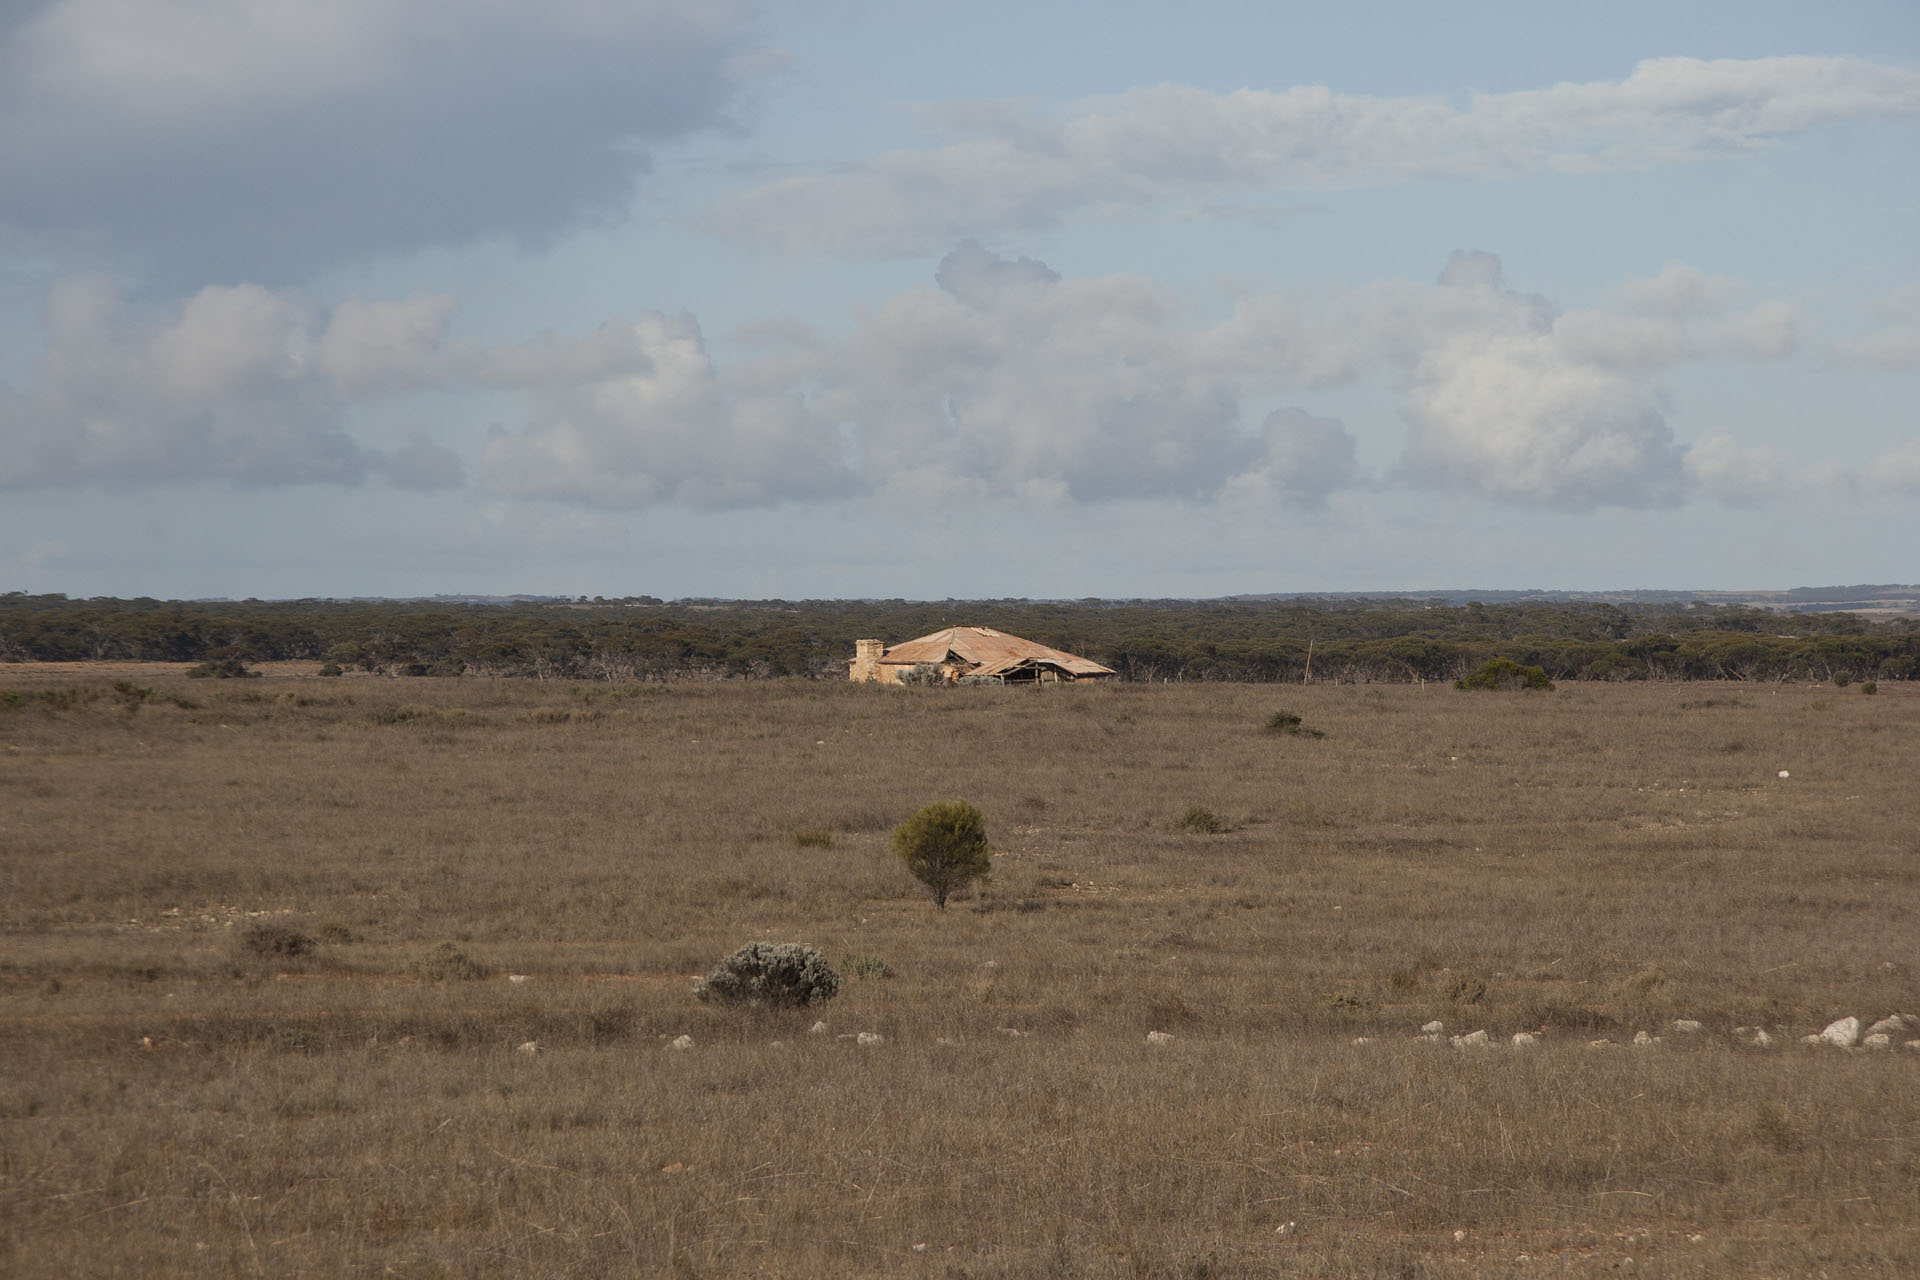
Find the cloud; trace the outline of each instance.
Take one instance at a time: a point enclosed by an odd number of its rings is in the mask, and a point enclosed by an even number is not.
[[[192,285],[211,279],[287,282],[328,263],[496,236],[538,243],[585,221],[620,217],[655,145],[726,124],[756,67],[754,6],[746,0],[561,0],[533,7],[500,0],[333,0],[319,5],[268,0],[25,0],[0,27],[0,232],[45,252],[85,251],[135,259],[161,280]]]
[[[155,320],[135,314],[112,284],[95,277],[66,277],[52,285],[45,306],[46,348],[28,393],[0,387],[0,490],[90,485],[129,488],[212,479],[245,486],[321,483],[354,485],[375,477],[404,488],[444,488],[459,485],[464,468],[457,456],[420,436],[391,452],[359,445],[344,427],[355,394],[374,386],[415,385],[423,375],[391,358],[371,359],[368,334],[446,322],[443,300],[342,305],[331,319],[301,297],[251,284],[201,289],[172,316]]]
[[[1844,121],[1920,114],[1920,71],[1853,58],[1780,57],[1749,60],[1655,59],[1639,63],[1625,79],[1470,97],[1460,104],[1443,98],[1376,98],[1312,86],[1215,94],[1188,86],[1160,85],[1082,101],[1055,118],[1014,103],[964,103],[925,113],[944,145],[887,153],[845,170],[789,178],[724,199],[715,210],[717,225],[736,235],[796,252],[859,257],[913,255],[967,237],[1049,227],[1073,218],[1170,202],[1186,205],[1235,191],[1333,189],[1427,180],[1636,171],[1764,148],[1780,138]]]
[[[490,429],[479,451],[477,483],[492,494],[604,509],[739,509],[876,494],[903,506],[1007,499],[1050,507],[1132,501],[1269,503],[1316,510],[1345,488],[1388,482],[1505,504],[1578,510],[1669,506],[1701,492],[1740,505],[1772,500],[1813,474],[1830,487],[1856,483],[1711,434],[1689,451],[1667,423],[1662,378],[1677,365],[1711,359],[1782,360],[1797,350],[1802,324],[1794,307],[1746,300],[1744,286],[1678,264],[1620,287],[1599,306],[1571,309],[1507,288],[1498,257],[1480,250],[1455,253],[1434,284],[1390,280],[1343,290],[1246,296],[1218,323],[1194,326],[1164,285],[1135,275],[1065,278],[1043,263],[963,241],[939,263],[932,286],[905,290],[836,335],[778,318],[753,326],[757,355],[717,368],[694,317],[642,311],[582,333],[498,344],[451,337],[455,303],[441,296],[345,301],[327,311],[298,294],[251,285],[205,288],[168,317],[141,317],[99,279],[63,279],[48,296],[46,351],[26,392],[0,391],[0,487],[135,486],[212,479],[243,485],[380,482],[420,490],[463,484],[463,459],[423,432],[388,428],[395,440],[361,440],[350,424],[394,420],[371,406],[435,412],[430,396],[451,391],[510,397],[513,424]],[[1312,394],[1359,385],[1397,390],[1404,445],[1385,477],[1363,475],[1354,431],[1305,407]],[[1857,491],[1896,491],[1913,464],[1900,455]]]
[[[1515,503],[1585,509],[1600,505],[1653,506],[1675,503],[1681,495],[1681,454],[1650,390],[1640,383],[1568,357],[1551,335],[1475,335],[1441,343],[1414,369],[1403,411],[1410,430],[1399,470],[1413,484]]]
[[[1920,286],[1907,286],[1871,307],[1870,314],[1882,327],[1863,335],[1834,344],[1827,354],[1841,367],[1873,372],[1911,372],[1920,369]]]
[[[616,340],[582,343],[586,351],[612,350],[626,356],[624,363],[597,368],[566,342],[553,342],[510,363],[528,384],[529,425],[518,432],[495,428],[486,441],[481,468],[483,484],[498,493],[615,508],[672,503],[693,507],[740,507],[829,497],[850,492],[854,479],[840,458],[838,437],[809,417],[797,395],[728,386],[715,372],[694,319],[651,313],[601,330]],[[576,370],[576,376],[548,379],[545,372],[552,367]]]

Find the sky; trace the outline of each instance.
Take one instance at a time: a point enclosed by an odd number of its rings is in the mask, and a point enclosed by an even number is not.
[[[0,590],[173,598],[485,594],[769,598],[1207,597],[1243,593],[1483,588],[1732,590],[1920,580],[1920,14],[1912,0],[1714,3],[977,3],[703,0],[0,0]]]

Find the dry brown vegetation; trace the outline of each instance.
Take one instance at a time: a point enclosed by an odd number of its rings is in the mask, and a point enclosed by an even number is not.
[[[1920,1008],[1915,788],[1920,690],[1589,684],[1522,696],[1400,686],[882,689],[799,682],[651,686],[361,678],[188,681],[163,670],[0,667],[0,1112],[0,1272],[10,1276],[258,1274],[1068,1277],[1599,1275],[1629,1267],[1660,1275],[1916,1275],[1920,1256],[1920,1053],[1814,1050],[1797,1039],[1835,1017]],[[750,1012],[695,1003],[689,979],[749,939],[810,942],[848,978],[825,1009]],[[979,804],[997,848],[992,879],[941,913],[887,848],[888,829],[927,801]],[[1455,1030],[1544,1031],[1538,1050],[1459,1051],[1412,1038],[1433,1017]],[[1680,1016],[1707,1026],[1652,1048],[1590,1048]],[[1764,1023],[1782,1044],[1755,1051],[1729,1032]],[[1269,731],[1282,711],[1320,735]]]

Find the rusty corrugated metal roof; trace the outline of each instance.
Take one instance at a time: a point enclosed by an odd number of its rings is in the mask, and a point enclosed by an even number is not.
[[[1018,637],[981,627],[953,627],[888,648],[878,661],[890,665],[910,665],[946,662],[950,656],[986,669],[988,673],[1028,660],[1046,661],[1076,676],[1114,675],[1112,670],[1090,660]]]

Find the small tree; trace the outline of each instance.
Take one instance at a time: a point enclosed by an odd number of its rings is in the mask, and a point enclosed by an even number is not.
[[[976,879],[989,877],[991,855],[980,809],[963,801],[944,801],[925,806],[893,831],[892,842],[893,851],[931,892],[938,909],[945,909],[949,895]]]

